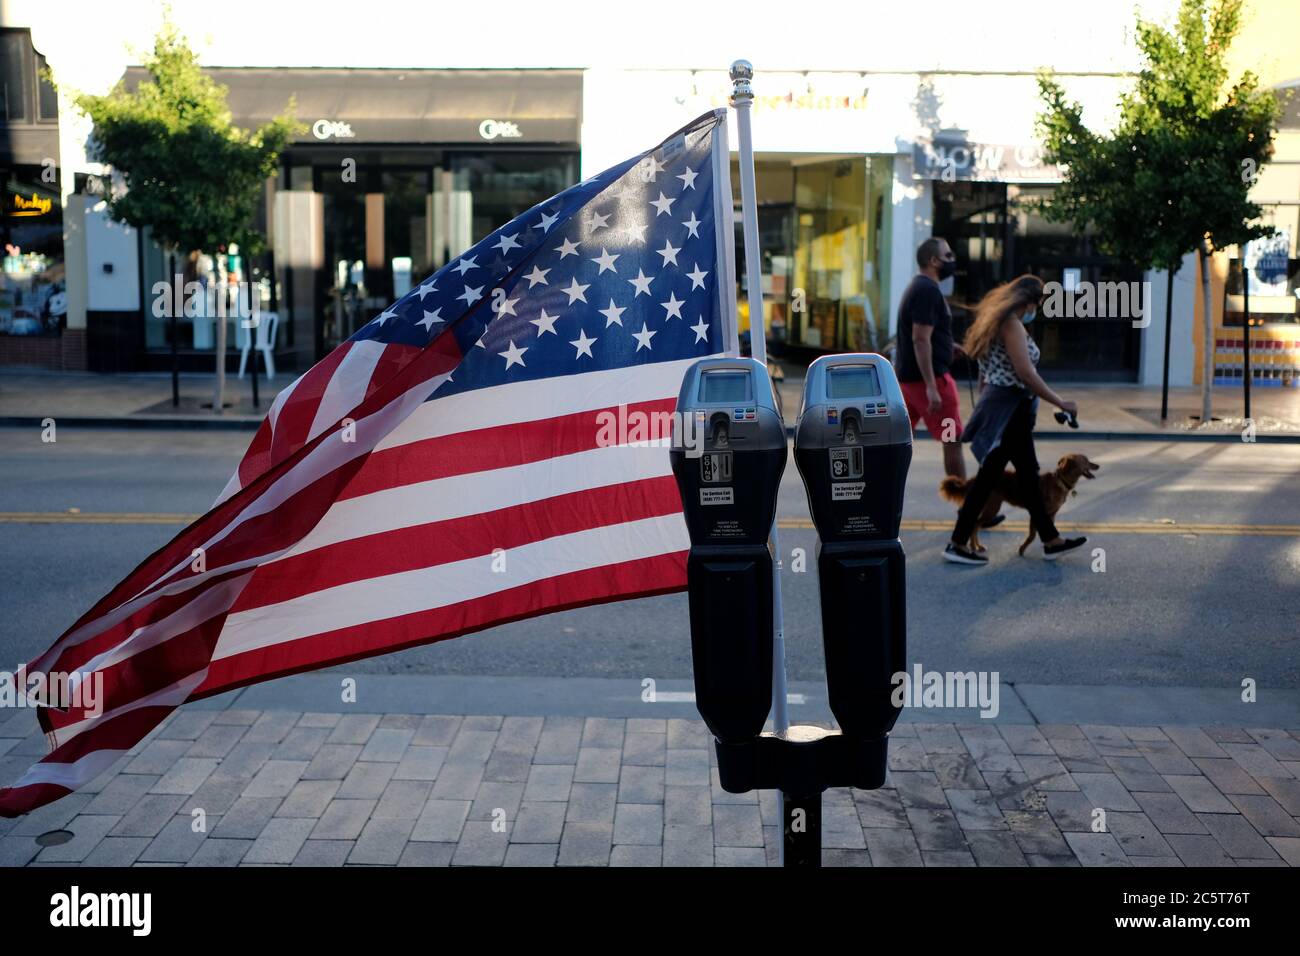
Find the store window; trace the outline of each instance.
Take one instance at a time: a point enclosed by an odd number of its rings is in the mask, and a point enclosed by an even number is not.
[[[32,65],[33,52],[29,33],[24,30],[2,30],[0,34],[0,119],[11,124],[31,123],[31,110],[29,106],[34,76]]]
[[[1098,315],[1083,309],[1065,308],[1057,315],[1042,314],[1029,329],[1041,350],[1040,368],[1079,381],[1136,381],[1141,333],[1132,320],[1141,313],[1147,291],[1141,272],[1100,252],[1093,232],[1079,231],[1069,224],[1048,222],[1037,205],[1052,195],[1053,186],[964,181],[952,183],[935,182],[933,234],[947,239],[957,255],[958,266],[949,300],[957,336],[963,335],[979,302],[994,286],[1029,272],[1048,282],[1059,282],[1073,303],[1088,283],[1095,291],[1105,283],[1124,283],[1126,309],[1122,313]],[[973,374],[959,362],[958,375]]]
[[[354,177],[341,178],[337,159],[312,154],[315,191],[322,196],[323,262],[316,285],[317,349],[320,357],[348,338],[375,313],[482,238],[531,207],[570,186],[578,177],[578,154],[572,151],[464,152],[442,149],[364,151]]]
[[[893,177],[890,157],[770,155],[755,158],[757,214],[762,254],[764,320],[774,353],[880,350],[889,324],[881,303],[887,302],[887,192]],[[737,211],[736,250],[743,348],[747,341],[748,311],[742,217]],[[733,199],[739,211],[739,174],[733,160]]]
[[[57,170],[40,166],[0,167],[0,193],[3,197],[3,217],[0,221],[0,246],[4,252],[0,274],[0,334],[19,336],[60,335],[66,324],[67,302],[62,233],[63,225]]]
[[[1300,322],[1300,204],[1275,204],[1262,207],[1261,221],[1276,230],[1273,236],[1251,243],[1248,255],[1250,325],[1252,329],[1273,326],[1295,329]],[[1223,326],[1241,328],[1245,322],[1247,300],[1244,293],[1242,249],[1235,249],[1230,259],[1224,294]]]

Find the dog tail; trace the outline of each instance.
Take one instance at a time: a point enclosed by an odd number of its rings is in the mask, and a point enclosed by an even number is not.
[[[940,496],[955,504],[959,505],[963,503],[970,485],[970,480],[948,475],[941,482],[939,488]]]

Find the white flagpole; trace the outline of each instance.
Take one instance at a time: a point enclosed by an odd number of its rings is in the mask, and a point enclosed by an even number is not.
[[[730,77],[733,83],[732,103],[737,119],[743,231],[746,267],[746,295],[748,306],[752,357],[766,366],[767,358],[762,292],[761,255],[756,207],[756,193],[751,126],[752,88],[750,82],[753,75],[753,65],[745,60],[736,60],[730,67]],[[777,523],[774,517],[770,538],[774,558],[773,571],[774,638],[773,645],[773,728],[777,736],[784,737],[789,729],[783,622],[783,606],[780,571],[782,562]],[[784,794],[778,791],[778,815],[785,826]],[[779,843],[780,861],[784,865],[784,835]]]

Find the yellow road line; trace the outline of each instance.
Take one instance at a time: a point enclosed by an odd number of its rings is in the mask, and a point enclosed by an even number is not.
[[[1229,536],[1239,535],[1300,537],[1300,525],[1180,523],[1174,522],[1079,522],[1057,521],[1058,528],[1063,531],[1094,533],[1176,535],[1188,534]],[[188,525],[200,516],[195,514],[163,513],[63,512],[0,512],[0,523],[27,524],[126,524],[149,525]],[[939,532],[952,530],[951,520],[909,519],[901,523],[904,531]],[[1027,533],[1027,521],[1009,519],[990,532]],[[788,518],[779,520],[778,525],[781,529],[810,530],[814,527],[809,519]]]
[[[43,524],[143,524],[186,525],[197,519],[199,515],[159,513],[111,513],[89,512],[0,512],[0,523]]]

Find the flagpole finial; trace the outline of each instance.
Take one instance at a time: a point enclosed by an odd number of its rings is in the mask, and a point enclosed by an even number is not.
[[[750,82],[753,76],[753,65],[747,60],[739,59],[732,63],[729,72],[733,85],[732,102],[747,101],[753,99],[753,90]]]

